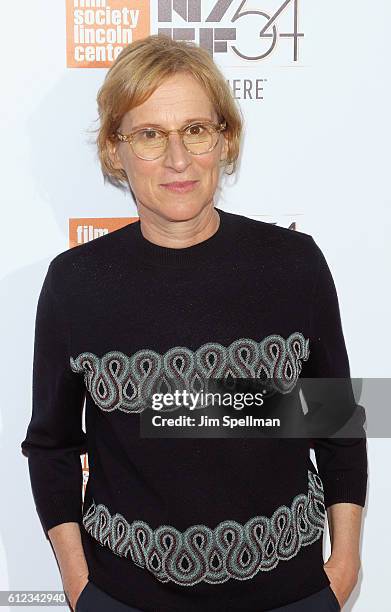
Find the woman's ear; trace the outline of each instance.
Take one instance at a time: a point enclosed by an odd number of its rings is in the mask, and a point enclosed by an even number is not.
[[[119,170],[124,169],[119,156],[118,149],[118,142],[114,142],[109,140],[107,142],[107,150],[111,163],[114,168]]]
[[[221,161],[226,161],[228,154],[228,138],[229,138],[225,131],[224,133],[223,131],[223,146],[221,151],[220,160]]]

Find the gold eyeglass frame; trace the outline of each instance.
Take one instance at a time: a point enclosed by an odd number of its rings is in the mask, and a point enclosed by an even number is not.
[[[138,157],[147,161],[153,161],[160,158],[166,153],[168,145],[168,138],[170,133],[179,133],[182,139],[182,143],[190,154],[195,155],[203,155],[212,151],[217,145],[219,139],[218,138],[213,146],[206,151],[201,153],[194,153],[188,150],[183,140],[183,136],[188,128],[194,125],[208,125],[214,128],[214,129],[218,134],[224,131],[227,126],[225,119],[224,121],[218,124],[211,122],[204,121],[192,122],[180,129],[167,131],[160,128],[154,128],[153,126],[141,128],[128,134],[124,134],[117,130],[114,134],[115,138],[123,142],[127,142],[131,145],[133,153]],[[136,132],[151,129],[164,133],[165,137],[165,149],[158,157],[150,159],[142,157],[135,152],[132,142]]]

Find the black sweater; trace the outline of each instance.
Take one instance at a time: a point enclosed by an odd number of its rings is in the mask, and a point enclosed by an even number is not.
[[[251,377],[250,372],[288,372],[295,377],[349,377],[349,368],[335,286],[324,256],[312,236],[217,209],[221,222],[215,234],[194,246],[178,249],[163,247],[144,238],[138,221],[57,255],[50,263],[38,301],[35,330],[32,416],[22,448],[26,451],[36,508],[46,533],[51,527],[66,522],[79,522],[91,580],[118,600],[149,612],[265,611],[299,600],[330,584],[323,567],[322,540],[327,507],[339,501],[365,505],[367,473],[366,438],[313,438],[318,472],[309,455],[308,438],[142,438],[139,428],[143,405],[137,390],[145,380],[167,376],[191,379],[198,374],[224,377],[229,370],[239,377]],[[80,455],[88,452],[89,477],[82,505],[82,473]],[[82,427],[84,399],[86,431]]]

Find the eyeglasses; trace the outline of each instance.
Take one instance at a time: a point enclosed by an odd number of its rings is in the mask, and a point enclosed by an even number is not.
[[[122,134],[118,129],[113,136],[122,142],[128,142],[131,146],[134,153],[140,158],[146,160],[154,160],[164,155],[168,144],[168,137],[170,133],[176,133],[180,134],[183,143],[187,151],[194,155],[202,155],[211,151],[216,147],[219,138],[219,134],[226,129],[226,123],[224,120],[222,123],[216,124],[212,122],[199,122],[190,124],[181,129],[166,131],[162,129],[149,127],[137,130],[129,134]]]

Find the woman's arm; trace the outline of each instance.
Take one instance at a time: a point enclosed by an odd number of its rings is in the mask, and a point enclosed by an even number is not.
[[[62,268],[52,261],[49,267],[39,296],[36,313],[32,381],[32,414],[25,438],[21,444],[22,449],[27,456],[32,490],[37,511],[46,534],[54,526],[69,522],[82,523],[82,493],[83,479],[81,455],[87,453],[87,436],[82,427],[82,414],[86,390],[82,376],[73,372],[70,365],[71,324],[64,305],[65,298],[60,294],[63,272]]]
[[[76,602],[81,592],[88,581],[88,568],[83,549],[81,540],[80,527],[78,523],[73,522],[69,522],[55,526],[47,532],[54,550],[60,569],[64,590],[74,611]]]
[[[82,413],[86,391],[83,378],[72,371],[70,365],[71,330],[63,299],[59,294],[62,287],[62,269],[57,267],[58,257],[49,266],[38,300],[35,325],[34,351],[32,385],[32,414],[25,439],[20,446],[28,458],[31,486],[38,515],[54,550],[60,569],[66,594],[73,605],[87,581],[88,569],[82,545],[80,529],[82,522],[82,497],[83,475],[80,455],[87,453],[87,437],[82,428]]]
[[[345,602],[356,584],[360,565],[359,542],[363,508],[366,501],[367,471],[368,465],[366,436],[360,416],[354,420],[357,427],[358,437],[321,437],[312,439],[318,471],[324,485],[324,501],[327,511],[332,548],[332,553],[324,568],[342,606]],[[327,407],[328,403],[330,412],[341,413],[341,423],[345,422],[344,415],[348,415],[357,407],[350,378],[350,367],[343,332],[336,287],[325,257],[319,247],[314,243],[317,262],[317,274],[312,293],[309,330],[310,342],[309,360],[303,364],[302,377],[310,379],[318,379],[319,383],[304,382],[304,395],[310,406],[312,401]],[[322,378],[331,380],[331,386],[337,393],[324,396],[320,394]],[[336,379],[342,379],[341,387],[332,382]]]
[[[324,569],[337,592],[341,608],[349,597],[351,592],[357,583],[359,571],[361,566],[359,547],[363,508],[359,505],[351,503],[337,503],[330,506],[327,511],[331,545],[331,554],[328,560],[324,565]]]

